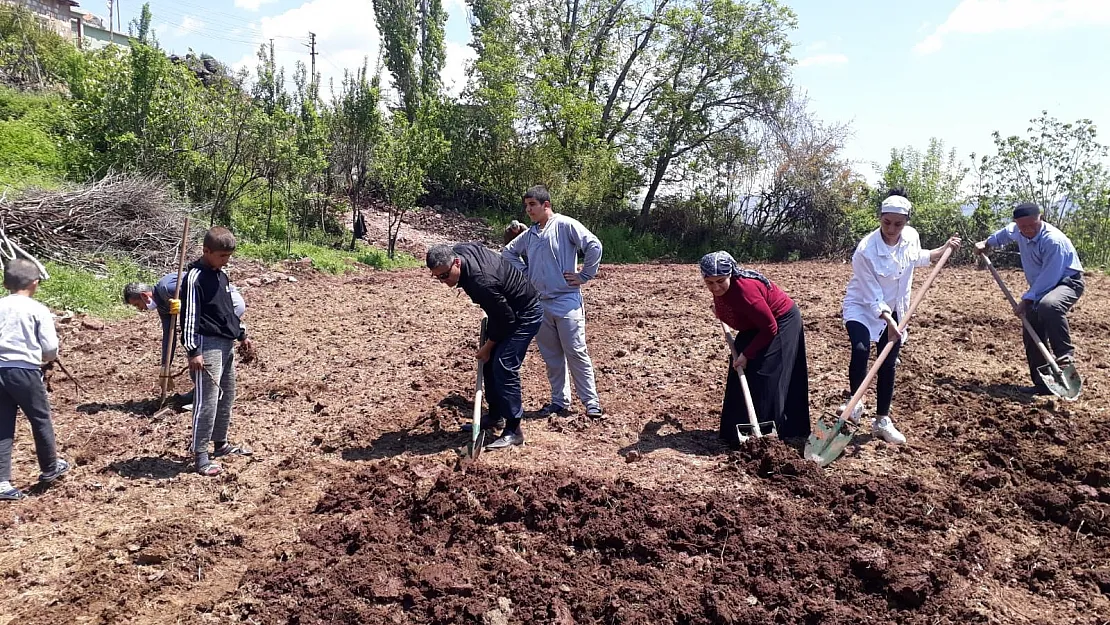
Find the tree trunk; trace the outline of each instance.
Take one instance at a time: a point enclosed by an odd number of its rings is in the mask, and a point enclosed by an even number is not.
[[[638,234],[643,233],[646,229],[650,215],[650,211],[659,187],[666,172],[671,158],[670,156],[660,156],[657,160],[655,169],[653,173],[652,180],[645,195],[641,208],[640,214],[634,226],[634,232]]]
[[[266,239],[269,240],[271,235],[271,225],[273,210],[273,192],[274,182],[272,177],[268,177],[268,190],[269,194],[268,205],[268,212],[266,226]]]

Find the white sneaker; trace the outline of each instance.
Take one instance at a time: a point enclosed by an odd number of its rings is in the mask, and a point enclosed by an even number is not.
[[[906,437],[896,428],[889,416],[882,416],[875,419],[872,424],[872,433],[878,436],[889,443],[899,445],[905,444],[907,441]]]
[[[854,425],[859,425],[865,407],[863,400],[856,404],[848,418]],[[838,412],[841,415],[847,407],[847,403],[839,405]]]

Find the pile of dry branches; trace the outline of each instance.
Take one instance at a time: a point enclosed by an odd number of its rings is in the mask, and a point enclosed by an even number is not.
[[[44,262],[48,259],[71,265],[99,266],[107,256],[126,255],[151,268],[164,268],[172,265],[180,247],[180,237],[185,217],[190,214],[190,207],[178,199],[167,183],[155,179],[114,175],[88,186],[62,191],[29,191],[20,197],[0,202],[0,230],[27,253]]]

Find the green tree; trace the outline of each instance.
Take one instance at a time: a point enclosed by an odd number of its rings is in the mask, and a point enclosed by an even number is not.
[[[1078,216],[1073,207],[1097,207],[1105,190],[1107,147],[1098,142],[1096,128],[1091,120],[1082,119],[1072,123],[1063,123],[1044,112],[1030,122],[1026,138],[1013,135],[1004,138],[998,131],[993,133],[996,154],[983,156],[978,164],[981,181],[980,194],[997,207],[1005,209],[1023,201],[1036,202],[1044,208],[1046,220],[1066,228],[1070,220]]]
[[[447,16],[439,0],[374,0],[373,5],[378,26],[384,45],[384,57],[386,65],[392,75],[409,123],[415,123],[419,108],[438,101],[441,83],[440,74],[446,59],[444,32]]]
[[[149,3],[144,3],[139,16],[130,22],[128,28],[129,36],[141,43],[155,48],[159,48],[158,42],[152,29],[152,13],[150,9]]]
[[[944,143],[936,138],[931,138],[927,149],[923,152],[911,147],[892,149],[890,161],[882,173],[883,177],[872,201],[872,216],[876,213],[881,201],[889,189],[896,187],[904,187],[914,207],[910,222],[919,232],[926,247],[940,246],[950,235],[958,233],[973,237],[973,233],[968,230],[968,222],[962,211],[968,200],[963,185],[970,170],[959,161],[954,148],[946,152]],[[869,230],[875,227],[873,221]]]
[[[376,76],[368,80],[366,60],[356,73],[345,72],[340,92],[335,97],[333,103],[331,164],[337,178],[342,181],[352,209],[352,224],[357,216],[373,164],[374,151],[381,138],[382,128],[381,114],[379,110],[380,97],[380,79]],[[356,244],[352,235],[351,248]]]
[[[434,124],[420,116],[415,124],[410,124],[404,116],[395,113],[382,139],[382,144],[376,155],[374,173],[382,189],[389,208],[388,239],[388,255],[390,259],[394,258],[397,238],[406,213],[413,209],[417,200],[424,192],[425,172],[446,152],[446,142]]]
[[[772,0],[748,3],[742,0],[694,0],[683,5],[670,8],[665,15],[666,39],[657,57],[656,78],[651,88],[657,94],[646,105],[647,116],[654,121],[641,132],[641,140],[645,142],[648,187],[641,207],[641,219],[648,217],[652,203],[672,164],[706,146],[716,137],[751,122],[772,121],[790,96],[787,84],[790,57],[789,31],[796,25],[794,13]]]

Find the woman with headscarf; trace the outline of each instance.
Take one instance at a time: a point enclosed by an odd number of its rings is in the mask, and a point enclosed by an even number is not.
[[[729,368],[721,417],[720,438],[732,447],[738,444],[738,426],[741,433],[750,434],[750,424],[737,372],[741,371],[746,375],[758,423],[775,423],[780,437],[784,440],[806,438],[810,433],[808,377],[803,326],[799,309],[789,296],[760,273],[740,267],[729,253],[720,251],[704,255],[699,264],[706,288],[713,294],[713,310],[717,318],[736,331],[735,346],[738,355]],[[760,425],[766,434],[770,427]]]
[[[902,188],[895,188],[889,192],[880,209],[880,227],[863,238],[858,245],[852,259],[853,272],[843,304],[843,318],[852,346],[849,374],[850,390],[854,394],[866,377],[872,342],[876,342],[877,353],[881,352],[891,339],[898,340],[878,371],[876,386],[876,416],[872,424],[872,433],[893,444],[905,444],[906,438],[895,426],[890,416],[899,351],[906,338],[906,333],[898,334],[898,324],[909,308],[914,267],[927,267],[938,259],[947,247],[959,248],[960,238],[954,235],[941,247],[931,250],[922,250],[917,230],[907,225],[912,205]],[[858,424],[864,410],[862,399],[854,408],[849,418]]]

